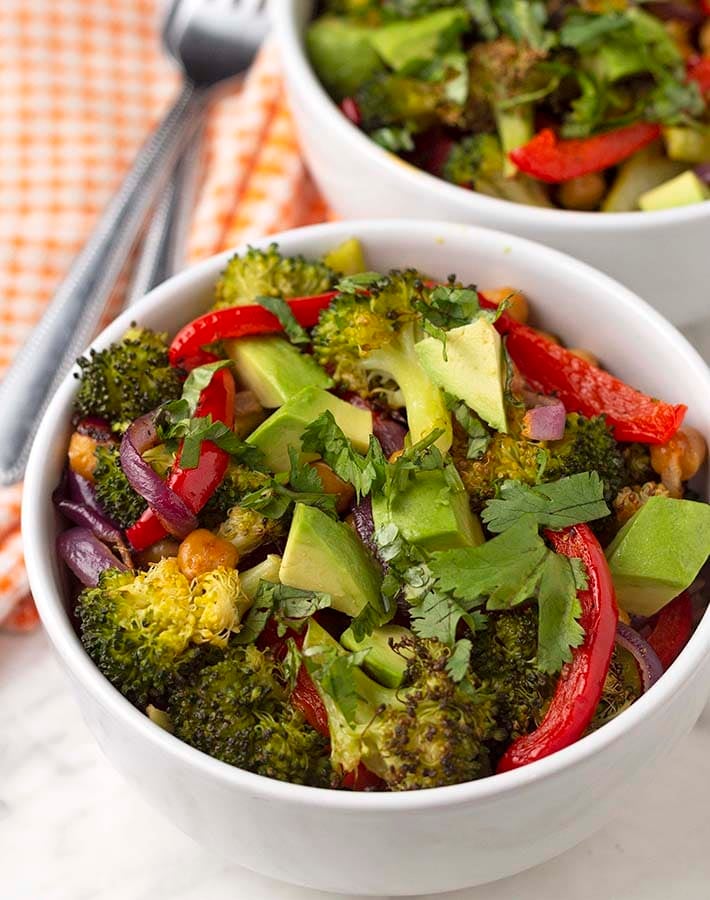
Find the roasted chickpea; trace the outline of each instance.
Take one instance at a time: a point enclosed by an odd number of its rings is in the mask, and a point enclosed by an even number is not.
[[[95,451],[98,445],[97,440],[89,435],[80,433],[75,430],[70,440],[68,451],[69,466],[76,473],[92,483],[93,476],[96,465]]]
[[[569,352],[592,365],[599,367],[599,360],[594,354],[587,350],[582,348],[570,348]]]
[[[177,556],[180,545],[178,541],[172,538],[164,538],[149,547],[145,550],[135,555],[135,560],[140,567],[144,568],[153,563],[158,562],[162,559]]]
[[[350,505],[354,497],[355,492],[353,487],[338,476],[327,464],[322,461],[317,461],[310,464],[313,469],[315,469],[319,476],[325,493],[337,495],[336,506],[337,511],[341,513],[345,511]]]
[[[485,298],[499,306],[504,300],[508,303],[506,311],[510,317],[516,321],[523,323],[527,322],[529,315],[529,307],[527,299],[524,293],[512,287],[503,287],[483,291]]]
[[[196,529],[185,538],[180,545],[177,553],[178,565],[185,576],[191,580],[218,567],[235,568],[239,558],[238,550],[228,541],[214,534],[206,529]]]
[[[651,464],[654,471],[661,476],[661,481],[668,490],[671,497],[680,498],[683,494],[683,482],[693,477],[698,471],[707,456],[707,447],[701,434],[694,428],[688,426],[678,431],[670,441],[662,445],[652,445],[650,451]]]
[[[676,19],[672,19],[664,23],[667,32],[676,46],[683,58],[687,59],[694,54],[690,33],[691,27],[690,23]]]
[[[699,33],[699,43],[703,56],[710,56],[710,18],[708,18],[701,27]]]
[[[558,195],[561,205],[568,209],[574,210],[591,211],[598,207],[606,191],[606,183],[604,177],[599,173],[589,173],[569,180],[561,184]]]

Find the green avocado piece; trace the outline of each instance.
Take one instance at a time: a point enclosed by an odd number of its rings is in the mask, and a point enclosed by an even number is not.
[[[395,524],[405,540],[430,551],[477,546],[485,542],[479,519],[471,512],[468,495],[462,485],[460,491],[449,483],[445,474],[442,470],[418,471],[408,486],[388,502],[381,493],[371,497],[374,526],[378,529],[390,523]]]
[[[316,20],[309,28],[306,35],[306,43],[308,54],[315,70],[326,89],[339,101],[351,95],[364,83],[385,68],[370,41],[374,31],[339,18],[325,16]]]
[[[445,360],[443,343],[435,337],[426,337],[418,343],[415,348],[422,366],[434,383],[458,399],[463,401],[493,428],[503,432],[507,432],[507,424],[504,399],[506,371],[502,341],[494,326],[483,316],[468,324],[447,331]]]
[[[683,172],[686,167],[681,163],[668,158],[662,151],[658,143],[651,144],[634,154],[619,167],[615,178],[602,204],[602,212],[624,212],[637,210],[639,199],[641,195]]]
[[[702,202],[710,198],[710,190],[691,169],[683,173],[641,195],[639,199],[639,208],[644,211],[654,211],[684,206]]]
[[[281,583],[300,589],[317,591],[330,594],[333,608],[354,618],[369,604],[377,605],[380,601],[381,575],[378,567],[352,529],[342,522],[336,520],[314,507],[296,504],[279,573]]]
[[[619,605],[628,612],[645,616],[654,615],[671,600],[691,585],[710,554],[710,505],[699,502],[661,497],[651,497],[622,528],[606,551]]]
[[[497,128],[503,153],[503,174],[506,178],[510,178],[518,173],[518,168],[509,156],[510,152],[528,143],[532,138],[534,133],[533,108],[531,104],[524,104],[509,110],[496,110],[495,116]]]
[[[235,362],[237,374],[241,383],[255,394],[260,404],[267,409],[279,407],[305,387],[312,386],[326,389],[333,386],[333,382],[322,367],[310,356],[304,353],[284,338],[255,336],[224,342],[228,357]]]
[[[663,133],[667,153],[670,159],[682,162],[695,164],[710,161],[710,127],[696,128],[677,126],[664,128]]]
[[[398,688],[402,683],[406,672],[408,659],[412,652],[405,648],[393,649],[392,644],[412,637],[412,633],[403,626],[388,624],[374,629],[372,633],[360,641],[356,641],[350,627],[341,635],[340,642],[349,651],[369,650],[362,667],[374,678],[385,687]]]
[[[439,10],[413,19],[391,22],[372,31],[371,44],[386,64],[396,71],[400,71],[415,63],[431,61],[443,53],[455,47],[458,37],[467,29],[469,22],[467,13],[461,7]]]
[[[323,262],[334,271],[346,276],[361,273],[367,270],[362,245],[358,239],[353,237],[348,239],[333,249],[323,257]]]
[[[363,454],[367,452],[372,426],[372,415],[370,411],[358,408],[316,386],[307,386],[291,397],[269,417],[247,438],[247,442],[261,450],[270,469],[275,472],[287,471],[290,466],[288,447],[300,448],[302,435],[307,425],[327,410],[331,411],[337,423],[352,443],[355,449]],[[316,459],[312,454],[301,458]]]

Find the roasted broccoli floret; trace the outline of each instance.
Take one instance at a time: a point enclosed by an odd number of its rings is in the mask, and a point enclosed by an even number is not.
[[[403,687],[398,689],[384,688],[365,675],[358,667],[353,671],[357,696],[357,708],[354,722],[349,722],[339,705],[325,688],[316,668],[314,676],[328,713],[332,752],[331,759],[336,770],[345,773],[355,770],[360,762],[383,779],[389,790],[398,791],[428,788],[470,781],[491,773],[485,742],[494,734],[494,706],[489,693],[478,690],[470,679],[455,683],[445,669],[451,654],[446,646],[434,640],[413,639],[414,644]]]
[[[549,459],[544,472],[544,481],[550,481],[578,473],[596,471],[604,483],[606,501],[611,501],[622,486],[628,482],[628,474],[621,446],[616,442],[603,416],[590,418],[574,413],[568,415],[563,440],[548,443]]]
[[[127,331],[122,340],[101,351],[92,350],[88,357],[81,357],[77,361],[81,371],[75,376],[81,380],[75,401],[75,413],[80,416],[94,415],[108,420],[116,432],[123,432],[134,419],[156,408],[165,401],[176,399],[181,395],[182,387],[178,372],[168,362],[166,335],[133,326]]]
[[[230,509],[236,506],[245,495],[262,487],[268,482],[267,474],[252,470],[243,465],[231,462],[222,481],[208,501],[200,515],[201,523],[207,527],[216,527],[227,519]]]
[[[497,730],[494,738],[496,749],[502,752],[512,740],[532,730],[539,725],[555,687],[557,676],[544,673],[536,665],[538,616],[534,606],[527,606],[508,612],[502,612],[490,617],[487,627],[473,635],[472,643],[471,669],[481,682],[483,690],[489,690],[495,697]]]
[[[97,462],[94,472],[94,486],[97,499],[109,517],[121,528],[127,528],[138,520],[148,506],[145,499],[132,488],[120,464],[120,453],[117,445],[99,445],[95,452]]]
[[[331,288],[338,276],[321,261],[308,260],[301,256],[282,256],[276,244],[272,244],[265,250],[249,248],[245,254],[232,256],[217,283],[215,290],[215,308],[253,304],[258,296],[277,296],[287,298],[313,295],[325,292]]]
[[[378,75],[364,83],[355,94],[354,98],[359,111],[362,127],[369,132],[391,125],[403,125],[411,132],[418,132],[438,122],[454,127],[460,120],[462,106],[450,100],[446,90],[450,79],[443,78],[438,81],[429,81],[392,73]],[[458,73],[452,69],[449,77],[454,79]]]
[[[327,741],[311,727],[288,701],[288,692],[279,666],[270,654],[262,652],[252,645],[231,648],[226,659],[197,673],[188,683],[171,694],[169,705],[169,714],[175,734],[184,741],[215,758],[261,775],[288,782],[326,787],[330,785],[331,771]]]
[[[212,658],[204,649],[226,647],[231,632],[238,628],[241,614],[251,603],[241,590],[238,573],[233,569],[218,568],[190,582],[182,573],[175,558],[165,558],[143,572],[108,570],[102,574],[97,587],[85,589],[78,598],[77,607],[82,642],[99,669],[132,702],[143,709],[149,701],[159,703],[171,686],[178,682],[183,675]]]
[[[242,507],[237,505],[229,510],[226,520],[219,526],[218,535],[231,542],[238,550],[240,557],[252,552],[259,547],[273,542],[284,535],[284,524],[281,519],[272,519],[264,516],[256,510]]]
[[[446,179],[458,185],[477,189],[479,184],[495,182],[503,176],[503,156],[498,138],[492,134],[476,134],[465,138],[453,146],[443,169],[443,174]]]
[[[630,653],[616,644],[614,650],[600,701],[593,718],[585,733],[591,733],[612,719],[638,699],[642,692],[642,688],[637,664]]]
[[[368,293],[340,293],[321,314],[319,322],[312,334],[314,354],[319,363],[329,370],[342,388],[356,392],[365,397],[383,393],[391,403],[405,407],[413,443],[437,429],[444,429],[436,445],[444,452],[451,445],[451,418],[438,388],[431,382],[421,366],[414,350],[419,320],[414,304],[426,301],[428,291],[417,272],[409,270],[404,272],[393,272],[368,286]],[[401,396],[388,390],[394,382]]]

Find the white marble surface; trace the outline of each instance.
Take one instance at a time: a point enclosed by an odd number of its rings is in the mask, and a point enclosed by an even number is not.
[[[42,632],[26,637],[0,636],[0,899],[5,900],[228,900],[325,900],[326,895],[273,882],[213,857],[152,811],[104,760],[84,724]],[[619,900],[708,900],[710,887],[710,707],[692,732],[663,765],[648,773],[646,789],[622,809],[606,830],[558,859],[507,881],[442,897],[457,900]],[[688,330],[710,358],[710,323]]]

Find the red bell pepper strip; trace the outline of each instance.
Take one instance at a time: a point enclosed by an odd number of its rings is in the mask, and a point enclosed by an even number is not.
[[[568,350],[554,343],[533,329],[508,318],[498,329],[507,328],[507,349],[514,363],[532,389],[545,394],[558,396],[569,412],[577,412],[587,416],[605,415],[617,441],[666,444],[681,426],[687,408],[684,404],[672,405],[652,398],[627,385],[607,372],[574,355]]]
[[[180,465],[181,447],[177,453],[175,465],[167,481],[168,486],[182,499],[193,513],[200,512],[224,477],[229,461],[229,454],[210,441],[202,441],[198,464],[195,468],[183,469]],[[227,367],[215,372],[209,384],[202,392],[195,413],[195,417],[211,416],[213,421],[219,421],[231,428],[234,422],[235,379]],[[127,529],[126,536],[134,550],[143,550],[164,537],[167,533],[153,510],[148,508],[136,523]]]
[[[646,640],[656,653],[665,670],[670,666],[687,643],[692,632],[693,620],[693,612],[691,599],[687,592],[683,592],[659,611],[655,619],[655,625]]]
[[[509,152],[509,158],[521,171],[547,183],[561,183],[580,176],[600,171],[619,163],[657,138],[661,132],[660,125],[640,122],[602,134],[582,139],[560,140],[552,129],[546,128],[539,132],[526,144]]]
[[[283,331],[283,327],[275,315],[259,305],[249,305],[222,309],[206,313],[182,328],[174,338],[169,351],[169,358],[171,365],[180,367],[197,354],[202,346],[224,339],[234,339],[250,335],[276,333]],[[321,310],[328,306],[332,299],[337,295],[337,291],[330,291],[322,294],[303,298],[298,298],[287,301],[297,321],[304,327],[311,327],[316,324]]]
[[[558,531],[546,531],[546,535],[556,552],[581,559],[586,568],[588,587],[577,592],[582,611],[580,622],[585,632],[583,643],[572,651],[572,660],[563,666],[554,696],[541,724],[536,730],[515,740],[500,760],[497,771],[502,772],[517,768],[543,758],[573,743],[581,737],[592,718],[600,699],[613,652],[618,618],[618,612],[612,579],[603,550],[588,525],[581,524]]]
[[[701,58],[696,57],[690,60],[687,67],[687,77],[689,81],[695,81],[699,86],[701,93],[706,94],[710,92],[710,56],[706,56]]]

